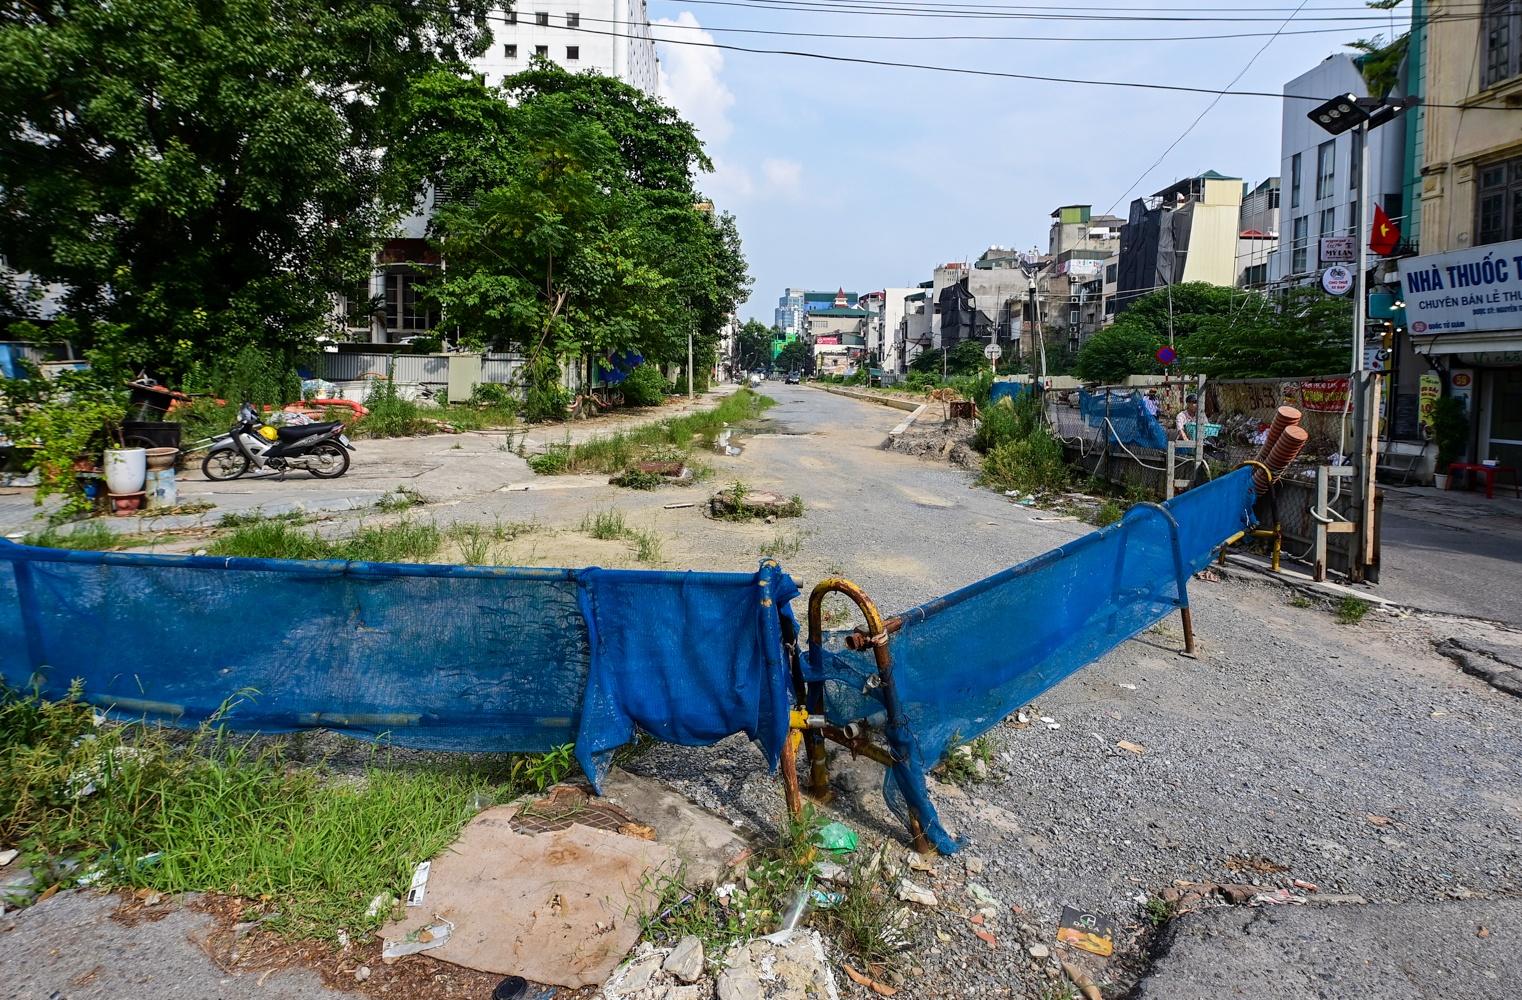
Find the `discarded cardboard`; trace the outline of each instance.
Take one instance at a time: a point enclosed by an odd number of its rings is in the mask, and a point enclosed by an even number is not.
[[[481,971],[522,976],[532,981],[575,988],[603,983],[635,944],[640,932],[638,913],[654,901],[647,873],[658,868],[675,872],[674,853],[669,847],[631,836],[576,824],[547,833],[519,833],[510,823],[518,807],[502,805],[477,814],[447,851],[433,859],[427,883],[427,906],[383,927],[378,933],[387,940],[401,940],[440,918],[454,925],[448,941],[428,951],[429,956]]]

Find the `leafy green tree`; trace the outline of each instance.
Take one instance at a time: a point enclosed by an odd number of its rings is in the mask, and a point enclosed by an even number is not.
[[[809,348],[802,340],[786,341],[779,350],[774,362],[777,368],[786,371],[793,371],[806,372],[811,370],[812,359]]]
[[[64,306],[101,362],[177,373],[194,361],[252,344],[289,358],[305,350],[326,327],[333,294],[370,271],[370,257],[392,214],[413,198],[386,199],[381,156],[410,88],[424,72],[480,51],[487,40],[485,0],[440,4],[411,0],[284,0],[276,5],[264,0],[53,0],[0,6],[0,250],[12,266],[68,287]]]
[[[1093,333],[1081,346],[1073,367],[1074,375],[1084,382],[1116,383],[1133,374],[1146,374],[1158,371],[1159,366],[1154,354],[1160,345],[1155,332],[1141,325],[1118,322]]]
[[[772,359],[773,330],[756,320],[749,320],[742,325],[737,334],[735,346],[735,365],[737,371],[747,371],[760,367],[771,366]]]
[[[1182,360],[1187,356],[1187,341],[1193,333],[1213,317],[1230,316],[1247,307],[1254,293],[1198,282],[1190,282],[1151,292],[1134,300],[1111,325],[1093,334],[1080,348],[1072,371],[1083,381],[1116,382],[1129,375],[1160,372],[1161,368],[1154,355],[1159,348],[1172,342]]]
[[[388,155],[398,184],[411,188],[428,182],[447,189],[452,199],[434,215],[430,233],[450,266],[425,289],[469,341],[564,356],[632,349],[655,361],[686,362],[688,333],[693,333],[698,385],[705,385],[724,323],[750,284],[733,217],[713,214],[691,185],[698,172],[712,167],[690,126],[665,105],[616,80],[592,74],[571,75],[540,59],[529,70],[506,81],[500,90],[440,72],[414,89],[406,126]]]
[[[1255,293],[1229,316],[1209,316],[1189,339],[1185,351],[1189,369],[1216,378],[1289,377],[1328,374],[1346,371],[1350,365],[1354,303],[1349,299],[1329,296],[1318,288],[1304,287],[1269,297]]]
[[[990,363],[983,353],[985,343],[979,340],[964,340],[945,350],[944,371],[948,377],[971,375],[990,368]],[[910,364],[910,370],[939,376],[943,370],[943,354],[941,350],[925,349]]]

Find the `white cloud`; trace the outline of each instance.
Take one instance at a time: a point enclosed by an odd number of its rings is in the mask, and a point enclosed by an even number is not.
[[[660,57],[659,82],[660,95],[696,127],[699,137],[710,145],[724,142],[734,130],[728,114],[734,102],[734,95],[721,79],[725,59],[721,50],[690,45],[659,44],[664,38],[711,43],[715,40],[709,32],[696,30],[700,23],[692,13],[683,11],[674,19],[657,19],[652,23]]]
[[[768,193],[780,196],[796,196],[801,193],[802,165],[796,161],[784,159],[768,158],[762,161],[761,170]]]

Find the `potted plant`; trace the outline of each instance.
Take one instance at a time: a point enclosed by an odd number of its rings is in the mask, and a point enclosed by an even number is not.
[[[1469,421],[1464,405],[1451,395],[1437,399],[1433,404],[1431,428],[1437,451],[1434,473],[1434,485],[1441,490],[1448,489],[1448,471],[1452,463],[1460,460],[1465,451],[1469,435]]]

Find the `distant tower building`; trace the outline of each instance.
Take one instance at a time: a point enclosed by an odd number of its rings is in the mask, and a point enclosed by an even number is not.
[[[500,84],[504,78],[525,70],[535,54],[543,56],[572,73],[589,70],[620,79],[654,97],[658,91],[659,69],[645,0],[530,0],[512,10],[499,10],[490,15],[493,41],[487,51],[472,61],[472,67],[490,85]]]

